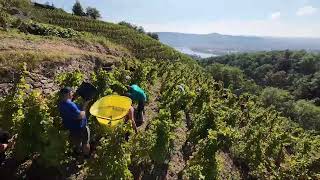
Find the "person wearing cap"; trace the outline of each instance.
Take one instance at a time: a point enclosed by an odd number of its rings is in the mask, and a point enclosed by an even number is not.
[[[10,140],[10,136],[9,132],[5,131],[0,128],[0,165],[2,161],[5,160],[5,153],[8,149],[14,145],[14,141],[15,137],[12,137]]]
[[[60,90],[61,100],[59,107],[60,115],[61,115],[64,127],[69,130],[70,134],[70,140],[75,149],[74,149],[76,153],[80,153],[82,148],[83,154],[88,157],[90,153],[90,130],[87,124],[86,110],[90,101],[86,101],[81,108],[72,101],[73,97],[73,92],[71,88],[70,87],[66,87]]]
[[[147,99],[147,97],[143,89],[138,86],[139,85],[134,84],[132,85],[127,87],[129,92],[128,93],[127,95],[134,101],[138,102],[137,113],[136,123],[138,126],[142,124],[144,122],[144,118],[143,116],[145,103]]]

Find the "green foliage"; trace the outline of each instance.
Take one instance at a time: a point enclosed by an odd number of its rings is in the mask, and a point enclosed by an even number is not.
[[[159,37],[157,33],[149,32],[148,31],[147,35],[156,40],[159,40]]]
[[[1,103],[1,115],[2,113],[0,124],[1,122],[1,127],[8,129],[14,134],[18,132],[21,126],[21,124],[24,118],[25,118],[24,109],[25,98],[27,90],[29,90],[29,85],[26,84],[25,77],[26,69],[26,65],[25,63],[20,74],[22,74],[18,82],[11,91],[9,95],[5,97],[3,101]]]
[[[72,11],[74,15],[81,16],[85,16],[85,13],[80,2],[77,0],[73,6]]]
[[[153,130],[148,130],[144,132],[140,132],[132,137],[130,140],[130,150],[132,162],[132,164],[136,166],[136,167],[141,164],[146,164],[151,163],[151,158],[152,148],[155,147],[156,139],[157,139],[157,135]]]
[[[152,59],[140,61],[125,59],[110,72],[101,69],[92,74],[91,81],[98,89],[101,97],[115,92],[120,94],[126,92],[126,76],[131,76],[133,82],[137,82],[148,90],[158,75],[161,79],[161,83],[159,102],[159,113],[150,123],[146,131],[140,132],[136,135],[132,134],[127,142],[125,138],[125,134],[132,131],[129,124],[120,125],[115,130],[105,129],[93,122],[95,118],[90,118],[90,126],[93,130],[93,137],[101,137],[93,159],[84,166],[89,169],[89,178],[120,179],[128,179],[133,178],[128,166],[143,167],[145,172],[151,172],[153,165],[160,166],[168,162],[174,150],[174,140],[177,136],[176,129],[182,126],[188,115],[191,122],[189,127],[188,140],[192,147],[192,153],[183,172],[183,177],[191,179],[218,179],[219,170],[217,152],[223,150],[229,150],[231,158],[238,159],[240,166],[249,167],[248,177],[260,179],[291,179],[295,177],[306,177],[313,178],[317,177],[317,163],[319,158],[318,154],[320,145],[319,137],[304,130],[275,111],[261,106],[280,105],[287,101],[293,99],[288,92],[273,88],[265,89],[261,96],[262,104],[257,97],[236,96],[216,82],[198,66],[194,64],[163,62],[158,64]],[[17,125],[11,124],[18,134],[18,144],[14,152],[21,158],[30,157],[36,153],[40,155],[38,162],[50,166],[59,167],[65,157],[63,153],[67,150],[66,134],[61,131],[61,120],[56,110],[57,97],[53,96],[50,101],[34,93],[26,95],[22,79],[20,84],[23,94],[15,91],[14,95],[7,97],[24,97],[13,102],[19,107],[4,109],[13,112]],[[71,86],[76,87],[80,85],[84,77],[81,72],[61,73],[56,82],[61,86]],[[305,109],[310,108],[305,102],[300,102],[293,109],[297,112],[302,114],[303,120],[317,118],[318,111],[310,111]],[[21,109],[21,116],[17,112]],[[147,78],[152,74],[153,78]],[[314,123],[310,121],[310,127]]]
[[[144,35],[145,31],[143,28],[144,27],[138,26],[137,26],[128,22],[122,21],[117,24],[124,26],[125,26],[136,31],[140,33],[143,33]]]
[[[1,123],[1,127],[8,129],[14,134],[18,135],[14,153],[17,160],[22,160],[38,153],[40,154],[39,161],[40,164],[50,168],[51,166],[58,167],[65,156],[65,141],[61,141],[61,139],[66,139],[66,135],[65,135],[53,126],[53,117],[49,113],[49,109],[45,100],[39,93],[34,91],[30,92],[28,86],[25,82],[24,78],[27,71],[25,70],[26,66],[24,66],[19,82],[13,89],[10,95],[8,95],[2,103],[6,103],[6,107],[1,108]]]
[[[41,23],[37,23],[32,21],[26,21],[28,22],[24,22],[19,28],[22,32],[28,33],[36,35],[49,36],[55,36],[63,38],[69,38],[76,37],[80,35],[80,33],[70,28],[63,28],[56,26]]]
[[[6,29],[10,26],[11,22],[11,16],[7,13],[4,11],[0,11],[0,27],[4,29]]]
[[[252,81],[251,80],[247,80],[245,75],[242,70],[239,69],[239,68],[221,64],[217,63],[212,64],[206,67],[207,71],[211,74],[216,81],[220,81],[223,82],[225,88],[228,88],[238,95],[239,95],[245,92],[248,92],[252,94],[257,94],[260,90],[258,86]]]
[[[42,100],[38,93],[34,92],[25,99],[23,112],[24,118],[20,121],[21,124],[18,131],[19,132],[16,146],[15,150],[15,154],[18,160],[22,160],[33,154],[37,152],[41,152],[48,139],[47,134],[48,129],[50,124],[52,123],[52,119],[47,112],[47,107],[40,105]]]
[[[316,106],[312,103],[304,100],[298,100],[294,106],[293,113],[299,123],[303,125],[306,129],[311,129],[320,131],[320,107]]]
[[[122,21],[117,24],[127,27],[136,31],[139,33],[145,34],[152,38],[156,40],[159,40],[159,37],[157,33],[149,32],[145,32],[144,28],[141,26],[137,26],[133,24],[123,21]]]
[[[320,57],[310,54],[307,55],[302,57],[302,59],[299,63],[299,68],[301,72],[308,75],[309,74],[314,74],[318,70],[320,69],[320,65],[319,60],[320,62]]]
[[[317,72],[312,75],[309,75],[303,76],[299,79],[293,83],[293,89],[294,89],[293,93],[297,98],[304,99],[312,99],[320,96],[320,72]]]
[[[316,157],[313,156],[314,151],[310,151],[310,152],[298,150],[301,146],[301,142],[307,137],[309,136],[308,133],[304,133],[302,129],[298,127],[287,119],[279,116],[276,112],[260,108],[253,104],[249,106],[250,118],[244,127],[238,130],[239,134],[234,137],[234,141],[231,147],[233,154],[243,160],[240,162],[247,164],[249,167],[251,176],[263,178],[290,179],[294,177],[301,177],[304,172],[307,177],[314,177],[315,172],[309,171],[307,164],[316,160]],[[293,167],[290,161],[301,162],[299,166],[299,170],[295,169],[298,167]],[[316,152],[319,146],[315,144],[314,149]],[[301,172],[301,174],[296,174],[297,170]],[[299,156],[300,152],[304,154],[303,156]],[[307,141],[311,142],[312,138]]]
[[[31,1],[29,0],[0,0],[0,9],[8,10],[15,7],[17,8],[28,7],[31,5]]]
[[[197,178],[204,179],[216,179],[218,174],[217,170],[216,153],[218,149],[217,134],[217,132],[210,130],[207,138],[199,141],[197,149],[193,155],[193,157],[189,162],[188,167],[187,165],[186,176],[187,176],[191,179],[199,179]]]
[[[261,94],[261,100],[265,107],[269,107],[273,105],[279,111],[285,113],[286,116],[290,116],[290,114],[292,111],[293,106],[294,102],[294,98],[288,91],[279,89],[278,88],[268,87],[263,90]]]
[[[86,9],[86,15],[94,19],[98,19],[101,18],[101,14],[100,13],[96,8],[88,7]]]
[[[95,155],[95,159],[91,160],[89,163],[90,175],[88,176],[92,178],[107,179],[131,179],[132,175],[128,168],[131,161],[130,159],[130,155],[128,150],[129,146],[125,140],[125,135],[130,129],[126,126],[119,126],[113,131],[107,131],[103,138],[100,139],[100,143],[98,147]]]
[[[273,51],[271,52],[265,52],[237,54],[230,55],[219,57],[210,58],[201,62],[205,66],[216,63],[218,63],[238,67],[243,71],[246,76],[254,80],[259,85],[264,86],[270,86],[290,91],[296,98],[300,98],[312,100],[319,97],[318,84],[320,68],[320,58],[319,54],[308,53],[305,51],[298,51],[294,52],[288,51]]]
[[[209,72],[213,75],[213,78],[218,81],[222,81],[223,82],[225,87],[227,88],[231,86],[234,88],[240,88],[241,84],[242,83],[243,83],[245,77],[244,76],[243,72],[238,68],[233,67],[229,66],[225,66],[221,64],[213,64],[208,67],[207,67]]]
[[[58,169],[67,158],[66,153],[65,155],[67,148],[67,144],[68,136],[66,132],[60,130],[56,127],[52,126],[54,124],[50,124],[49,128],[46,133],[47,133],[47,138],[48,138],[45,145],[40,153],[39,163],[45,167],[58,167]]]
[[[58,54],[55,52],[46,52],[32,51],[20,50],[16,50],[12,52],[5,52],[1,53],[0,60],[0,62],[2,65],[14,68],[19,68],[20,64],[25,63],[26,63],[28,69],[32,69],[36,67],[41,62],[50,60],[52,62],[60,62],[65,60],[70,57],[62,52]]]
[[[79,71],[75,71],[73,72],[63,73],[59,75],[56,77],[56,81],[61,88],[66,87],[72,87],[76,88],[76,87],[80,86],[84,79],[84,74]]]
[[[31,16],[36,20],[43,23],[57,25],[66,28],[71,28],[82,33],[83,31],[92,33],[96,36],[106,38],[112,42],[127,48],[136,58],[141,59],[153,58],[159,61],[165,60],[174,61],[183,61],[188,62],[193,61],[188,57],[167,46],[162,44],[158,41],[151,38],[147,36],[142,33],[137,33],[137,31],[128,27],[124,26],[91,19],[72,15],[62,11],[56,10],[52,10],[40,8],[32,8],[25,11],[29,11]],[[137,29],[142,32],[142,29]]]
[[[157,164],[161,164],[168,160],[170,154],[170,150],[173,148],[172,143],[174,136],[172,133],[174,128],[174,124],[170,121],[170,114],[161,110],[160,111],[158,119],[153,121],[151,129],[155,132],[156,136],[156,140],[154,145],[151,150],[151,154],[150,155],[152,160],[156,162]]]
[[[89,118],[93,137],[99,139],[98,146],[92,159],[84,164],[89,174],[89,178],[98,179],[133,179],[129,167],[143,167],[145,172],[150,172],[155,168],[167,163],[174,151],[174,139],[178,137],[177,130],[187,124],[187,141],[191,150],[185,168],[182,172],[184,178],[195,179],[217,179],[220,170],[217,152],[225,151],[242,168],[247,170],[243,178],[254,179],[317,179],[319,175],[319,162],[320,142],[317,133],[304,130],[274,109],[292,110],[293,116],[300,117],[299,122],[304,122],[309,128],[318,128],[317,122],[319,111],[310,102],[300,101],[295,104],[292,97],[287,91],[271,88],[265,89],[259,98],[251,94],[234,95],[236,89],[242,88],[247,92],[256,91],[253,81],[247,81],[244,77],[250,77],[263,86],[268,85],[279,86],[291,92],[301,89],[308,89],[311,99],[317,94],[318,75],[314,68],[310,70],[311,64],[316,68],[317,61],[310,60],[306,52],[279,52],[233,55],[215,58],[216,62],[230,66],[213,65],[209,68],[210,74],[187,57],[143,34],[141,29],[134,30],[127,27],[72,15],[59,10],[35,8],[29,9],[30,15],[37,21],[85,32],[79,41],[92,40],[95,35],[94,43],[101,37],[105,43],[113,42],[127,48],[134,58],[123,58],[110,72],[99,69],[88,78],[98,89],[100,97],[114,93],[123,94],[127,91],[126,84],[135,83],[144,88],[150,96],[154,94],[153,85],[159,86],[160,92],[153,97],[158,105],[158,114],[149,123],[145,131],[133,134],[129,124],[122,123],[113,130],[99,126],[93,117]],[[19,135],[14,152],[20,160],[39,154],[38,162],[47,166],[59,167],[63,159],[68,146],[66,134],[61,129],[61,121],[56,106],[58,99],[57,94],[47,99],[36,93],[30,93],[22,76],[10,95],[4,98],[1,104],[0,123]],[[60,86],[78,87],[82,82],[85,76],[78,71],[61,74],[55,82]],[[224,89],[223,85],[214,81],[212,76],[222,81],[229,89]],[[126,142],[125,135],[131,133],[130,138]],[[132,77],[130,81],[126,81],[126,76]],[[299,88],[300,80],[304,84]],[[231,66],[238,66],[240,70]],[[292,85],[299,87],[292,89]],[[293,102],[292,106],[286,102]],[[298,62],[303,59],[303,63]]]
[[[264,107],[273,107],[277,110],[283,113],[284,116],[289,117],[293,120],[300,124],[303,127],[307,129],[314,130],[320,130],[319,126],[320,124],[319,119],[320,117],[318,116],[320,108],[313,103],[309,101],[303,100],[295,101],[293,96],[287,91],[275,88],[269,87],[270,88],[265,88],[262,92],[260,96],[261,101]]]

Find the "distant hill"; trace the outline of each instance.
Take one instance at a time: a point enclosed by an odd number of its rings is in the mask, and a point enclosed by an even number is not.
[[[188,49],[194,52],[222,55],[231,53],[236,52],[249,52],[260,51],[283,50],[287,49],[294,50],[299,50],[303,49],[309,51],[320,51],[320,38],[282,38],[268,37],[246,36],[238,36],[224,35],[216,33],[208,34],[187,34],[183,33],[163,32],[158,32],[159,37],[161,42],[162,42],[178,49],[182,50]]]

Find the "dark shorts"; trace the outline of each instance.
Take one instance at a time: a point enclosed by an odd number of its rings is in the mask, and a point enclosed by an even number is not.
[[[88,126],[85,126],[85,127],[79,130],[74,130],[70,131],[70,140],[73,146],[77,147],[77,148],[90,143],[90,130]]]
[[[138,113],[144,112],[145,102],[146,101],[140,101],[139,100],[137,109]]]
[[[3,131],[0,127],[0,143],[2,143],[7,144],[10,138],[10,136],[9,132],[5,131]]]
[[[136,116],[136,122],[137,126],[139,126],[143,123],[142,121],[143,117],[142,119],[145,109],[144,111],[145,103],[144,101],[139,101],[138,104]]]

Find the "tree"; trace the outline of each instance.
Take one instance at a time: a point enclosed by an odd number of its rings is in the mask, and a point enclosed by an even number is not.
[[[138,26],[124,21],[122,21],[117,24],[124,26],[125,26],[138,32],[143,34],[147,34],[146,33],[143,27],[142,26]]]
[[[316,71],[320,69],[319,67],[320,65],[319,60],[320,58],[315,56],[311,54],[310,54],[303,56],[302,60],[298,63],[300,71],[305,74],[307,75],[315,73]]]
[[[265,107],[269,107],[273,105],[276,109],[277,110],[284,113],[287,116],[291,116],[293,112],[292,111],[294,102],[294,98],[290,93],[289,91],[284,90],[272,87],[266,87],[262,92],[260,96],[260,99],[263,104]]]
[[[275,87],[283,88],[285,89],[289,82],[288,78],[288,74],[284,71],[279,71],[277,72],[271,72],[267,73],[266,77],[266,81],[267,85]]]
[[[148,32],[147,35],[156,40],[159,40],[159,37],[157,33]]]
[[[88,7],[86,9],[86,15],[94,19],[96,19],[101,18],[101,14],[100,13],[96,8]]]
[[[138,28],[136,26],[127,22],[123,21],[122,21],[117,24],[124,26],[125,26],[129,28],[137,30],[136,29]]]
[[[74,15],[81,16],[85,16],[86,15],[84,11],[83,10],[82,6],[78,0],[77,0],[73,6],[72,10]]]
[[[242,87],[243,83],[244,83],[245,77],[244,73],[239,68],[221,64],[217,63],[215,64],[213,64],[207,67],[207,69],[211,74],[215,80],[220,81],[221,81],[224,83],[224,87],[227,88],[230,86],[231,86],[236,89]]]
[[[138,26],[140,27],[137,27],[137,31],[140,33],[141,33],[145,34],[145,30],[144,29],[142,26]]]
[[[294,110],[297,121],[305,128],[313,130],[320,130],[320,121],[319,123],[320,115],[320,107],[316,106],[311,102],[304,100],[299,100],[295,105]]]

